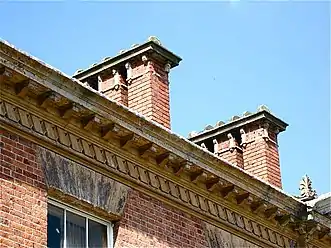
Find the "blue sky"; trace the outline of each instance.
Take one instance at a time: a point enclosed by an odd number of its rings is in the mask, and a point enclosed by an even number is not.
[[[285,191],[297,195],[300,178],[307,172],[319,194],[330,191],[330,15],[330,7],[328,1],[292,2],[223,2],[213,3],[191,2],[147,3],[127,2],[120,3],[103,1],[37,2],[33,3],[0,1],[0,37],[70,75],[79,68],[85,68],[107,56],[114,56],[122,49],[127,49],[134,43],[142,43],[151,35],[156,35],[166,47],[183,58],[181,64],[171,72],[171,107],[172,129],[185,137],[192,130],[200,131],[207,124],[214,124],[219,120],[227,120],[234,115],[239,115],[246,111],[255,111],[258,105],[266,104],[274,114],[290,124],[289,128],[279,136],[282,177]]]

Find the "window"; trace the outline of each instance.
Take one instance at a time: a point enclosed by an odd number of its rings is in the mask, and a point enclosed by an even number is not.
[[[48,222],[47,231],[47,248],[52,248],[112,248],[112,227],[111,223],[100,220],[99,219],[73,209],[54,201],[50,201],[48,205],[48,213],[47,218]]]

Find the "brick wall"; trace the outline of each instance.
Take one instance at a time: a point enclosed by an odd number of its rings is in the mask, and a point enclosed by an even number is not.
[[[142,62],[137,62],[133,64],[132,73],[133,78],[128,87],[128,107],[133,110],[137,111],[145,116],[149,119],[159,123],[164,126],[170,129],[170,114],[169,91],[168,74],[161,65],[157,63],[152,61],[148,61],[146,65]]]
[[[231,139],[228,136],[226,140],[224,136],[218,139],[216,144],[214,144],[214,150],[215,154],[226,160],[232,164],[233,164],[241,168],[243,168],[244,163],[243,158],[243,152],[237,141],[231,135]]]
[[[11,248],[15,247],[26,248],[32,248],[45,247],[47,243],[47,205],[46,192],[42,169],[36,162],[36,145],[16,135],[0,129],[0,248]]]
[[[115,240],[116,238],[115,248],[125,247],[128,248],[133,247],[156,247],[160,248],[177,247],[197,248],[208,247],[201,221],[169,206],[155,199],[142,194],[136,191],[131,191],[127,203],[123,218],[117,226]]]
[[[243,168],[243,163],[244,165],[243,158],[243,154],[242,150],[238,147],[234,147],[236,148],[228,149],[224,150],[218,153],[218,155],[222,158],[226,160],[232,164],[233,164],[241,168]]]
[[[146,61],[137,60],[129,62],[130,70],[130,76],[127,70],[129,68],[120,67],[120,70],[114,70],[111,72],[104,72],[102,76],[100,76],[101,81],[100,86],[100,92],[104,93],[106,96],[118,102],[143,115],[147,118],[156,122],[170,129],[170,114],[169,91],[168,72],[166,72],[164,66],[158,62],[150,60]]]
[[[244,169],[249,172],[266,181],[282,189],[281,175],[279,157],[278,147],[277,142],[277,135],[270,131],[268,135],[270,137],[267,139],[262,138],[261,132],[262,134],[263,132],[262,128],[252,127],[248,133],[247,131],[247,136],[253,136],[252,141],[247,144],[243,149]]]
[[[123,78],[120,74],[112,73],[109,72],[108,74],[101,77],[102,81],[100,85],[100,92],[104,93],[106,96],[121,104],[125,106],[128,106],[128,90],[127,85]],[[115,82],[115,77],[117,77],[118,82]]]

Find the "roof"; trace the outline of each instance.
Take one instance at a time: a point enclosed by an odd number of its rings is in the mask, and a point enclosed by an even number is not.
[[[331,217],[331,192],[329,192],[319,196],[315,199],[309,201],[306,203],[318,212],[324,215],[329,215],[327,216]]]

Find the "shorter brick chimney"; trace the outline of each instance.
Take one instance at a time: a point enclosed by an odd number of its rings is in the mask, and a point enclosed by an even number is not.
[[[147,42],[140,45],[134,45],[128,50],[121,50],[117,56],[111,58],[109,57],[85,70],[80,70],[73,76],[77,79],[89,85],[95,89],[101,92],[111,99],[116,101],[143,115],[147,118],[160,124],[169,129],[170,129],[169,75],[170,70],[174,67],[178,65],[181,59],[177,56],[162,46],[160,41],[155,37],[150,37]]]
[[[285,130],[288,125],[270,113],[269,109],[263,105],[258,108],[256,113],[245,112],[242,116],[235,116],[227,123],[220,121],[214,126],[209,125],[200,133],[193,132],[189,135],[189,139],[193,142],[198,144],[233,164],[280,188],[282,188],[278,146],[278,141],[277,137],[279,133]]]

